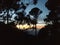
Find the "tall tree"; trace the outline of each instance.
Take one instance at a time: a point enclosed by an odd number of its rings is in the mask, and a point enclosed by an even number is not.
[[[37,20],[37,19],[40,13],[41,15],[42,11],[38,8],[36,7],[32,9],[30,9],[32,10],[28,13],[34,17],[34,20],[32,20],[32,24],[35,25],[35,28],[36,29]],[[36,30],[35,30],[35,34],[36,32]]]
[[[58,0],[53,1],[55,0],[48,0],[47,4],[46,2],[46,7],[50,10],[52,11],[49,13],[50,14],[46,16],[48,17],[44,20],[47,22],[52,21],[53,24],[58,24],[60,20],[60,1]],[[51,2],[52,2],[52,3],[51,4]]]
[[[60,34],[60,30],[59,32],[60,28],[59,29],[60,21],[60,1],[58,0],[48,0],[46,4],[46,6],[50,11],[49,15],[46,16],[48,17],[44,20],[47,22],[50,22],[51,20],[52,24],[53,25],[49,24],[45,27],[46,32],[48,32],[48,29],[49,30],[51,34],[50,37],[51,44],[49,45],[54,44],[52,45],[59,44],[58,40],[59,41],[60,40],[59,36]],[[44,30],[43,28],[42,30]],[[49,34],[50,33],[48,33],[48,34]],[[56,41],[57,41],[57,42],[56,43]]]
[[[46,27],[40,30],[40,32],[39,32],[39,39],[44,41],[42,41],[44,43],[44,45],[46,45],[46,44],[48,45],[57,45],[57,44],[60,44],[59,41],[60,40],[60,36],[59,35],[60,35],[60,31],[59,30],[60,30],[59,24],[60,25],[60,1],[59,0],[49,0],[46,2],[46,5],[45,5],[48,8],[48,10],[50,10],[50,13],[47,15],[47,18],[43,21],[48,22],[46,23],[47,25],[45,26]],[[49,23],[52,22],[52,25]],[[48,44],[47,43],[48,42]],[[47,23],[48,23],[48,24]],[[46,42],[46,43],[45,42]],[[43,45],[43,44],[42,44]]]

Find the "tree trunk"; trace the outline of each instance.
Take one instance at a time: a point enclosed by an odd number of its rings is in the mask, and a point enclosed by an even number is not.
[[[36,23],[35,26],[35,35],[37,35],[37,34]]]
[[[8,16],[9,10],[7,8],[7,25],[9,21],[8,19]]]

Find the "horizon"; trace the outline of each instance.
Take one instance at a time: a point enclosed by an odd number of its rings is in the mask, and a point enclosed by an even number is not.
[[[20,24],[21,25],[17,24],[16,27],[16,28],[24,30],[25,29],[33,29],[34,25],[33,27],[33,24],[27,25],[29,24],[22,24],[24,25]],[[39,29],[41,29],[45,27],[46,26],[45,22],[44,24],[40,23],[38,24],[36,24],[36,28]]]

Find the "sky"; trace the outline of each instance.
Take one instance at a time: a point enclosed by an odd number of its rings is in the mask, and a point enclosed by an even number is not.
[[[41,22],[45,22],[42,20],[46,18],[46,15],[48,15],[50,11],[46,8],[45,3],[48,1],[46,0],[38,0],[38,1],[37,5],[33,5],[33,4],[28,6],[25,11],[26,11],[27,15],[31,9],[35,7],[37,7],[43,12],[39,15],[38,19],[39,24]],[[25,1],[25,3],[27,2],[29,1]],[[32,2],[31,1],[31,3],[32,3]]]
[[[37,5],[34,5],[32,4],[28,6],[25,11],[28,15],[29,13],[29,12],[32,8],[37,7],[43,12],[39,15],[38,19],[38,23],[41,23],[44,25],[44,20],[46,17],[46,15],[48,15],[50,11],[45,7],[45,2],[46,4],[47,0],[38,0],[38,1]],[[26,31],[28,32],[26,33],[30,34],[35,35],[35,30],[30,30],[32,29]],[[26,3],[28,2],[29,4],[29,1],[32,3],[32,1],[31,0],[22,0],[25,4]],[[39,25],[43,26],[41,24]],[[39,32],[38,30],[37,33]]]
[[[26,15],[30,13],[28,12],[32,10],[31,9],[35,7],[39,8],[42,12],[39,16],[38,19],[38,23],[42,23],[44,26],[46,24],[43,24],[44,22],[45,17],[46,19],[46,15],[48,15],[50,11],[45,7],[45,2],[46,4],[47,0],[38,0],[38,2],[35,6],[33,3],[32,5],[32,0],[21,0],[22,2],[27,3],[31,3],[26,9],[25,11],[27,14]],[[9,12],[11,16],[13,14],[12,18],[10,19],[14,20],[14,18],[17,14],[16,15],[14,10],[12,11],[8,10],[11,12]],[[34,31],[30,29],[31,30],[26,31],[29,33],[34,35],[35,33],[35,31]],[[1,15],[3,15],[4,13],[4,11],[0,14]],[[4,16],[7,15],[7,11],[5,14]],[[37,30],[37,32],[38,32],[38,31]],[[41,24],[40,24],[40,25],[41,25]]]
[[[31,9],[35,7],[39,8],[42,12],[38,17],[38,21],[36,22],[40,23],[44,23],[44,19],[46,18],[46,15],[48,15],[50,11],[45,7],[45,2],[46,4],[47,0],[38,0],[38,2],[35,6],[32,1],[33,0],[21,0],[21,2],[26,3],[24,4],[29,3],[30,3],[29,6],[27,6],[26,10],[25,8],[26,15],[30,13],[28,12],[32,10]],[[13,14],[13,15],[11,19],[12,20],[14,20],[14,17],[17,15],[13,13],[15,12],[13,11],[12,11],[8,13],[12,14],[11,13]],[[0,14],[1,15],[5,14],[4,13],[4,10],[3,13]],[[6,12],[5,15],[7,14]],[[19,1],[19,3],[20,3],[20,2]]]

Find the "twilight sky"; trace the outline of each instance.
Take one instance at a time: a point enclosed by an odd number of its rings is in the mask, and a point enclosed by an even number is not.
[[[37,5],[32,4],[32,1],[33,0],[22,0],[22,2],[27,3],[29,3],[30,1],[31,4],[27,7],[25,11],[27,14],[25,15],[29,14],[29,12],[32,8],[37,7],[43,12],[39,15],[38,19],[38,23],[39,23],[44,23],[43,19],[47,18],[46,17],[46,15],[48,15],[50,11],[45,7],[45,2],[46,4],[47,0],[38,0],[38,1]],[[29,29],[31,30],[27,30],[27,33],[30,34],[35,35],[35,30]],[[43,25],[46,26],[44,25],[46,24],[42,24],[42,25],[41,24],[39,24],[42,26]],[[37,34],[38,32],[40,30],[37,30]],[[42,27],[38,27],[40,28]]]
[[[23,2],[24,4],[29,3],[30,3],[28,7],[27,7],[25,11],[27,14],[25,15],[29,14],[29,10],[30,12],[32,8],[37,7],[43,12],[39,15],[38,19],[38,23],[44,23],[43,19],[47,18],[46,17],[46,15],[48,15],[50,11],[45,7],[45,2],[46,4],[47,0],[38,0],[38,2],[35,6],[32,1],[33,0],[20,0],[22,1],[17,3],[21,4],[19,3]],[[10,13],[8,14],[12,15],[13,14],[12,18],[10,19],[13,20],[15,19],[13,18],[17,15],[14,13],[16,11],[13,10],[8,12]],[[3,15],[4,13],[4,11],[0,14],[1,15]],[[4,16],[7,15],[7,11],[5,14]],[[17,12],[21,12],[19,10]]]
[[[26,10],[25,10],[27,14],[28,14],[31,9],[35,7],[38,7],[41,11],[42,9],[42,13],[39,15],[38,19],[38,22],[43,22],[43,19],[47,18],[46,17],[46,15],[48,15],[50,11],[45,7],[45,2],[46,4],[47,0],[38,0],[38,1],[37,5],[34,5],[32,4],[27,7]],[[32,0],[27,0],[25,1],[23,0],[25,3],[30,1]],[[31,3],[32,3],[32,2],[31,1]]]

